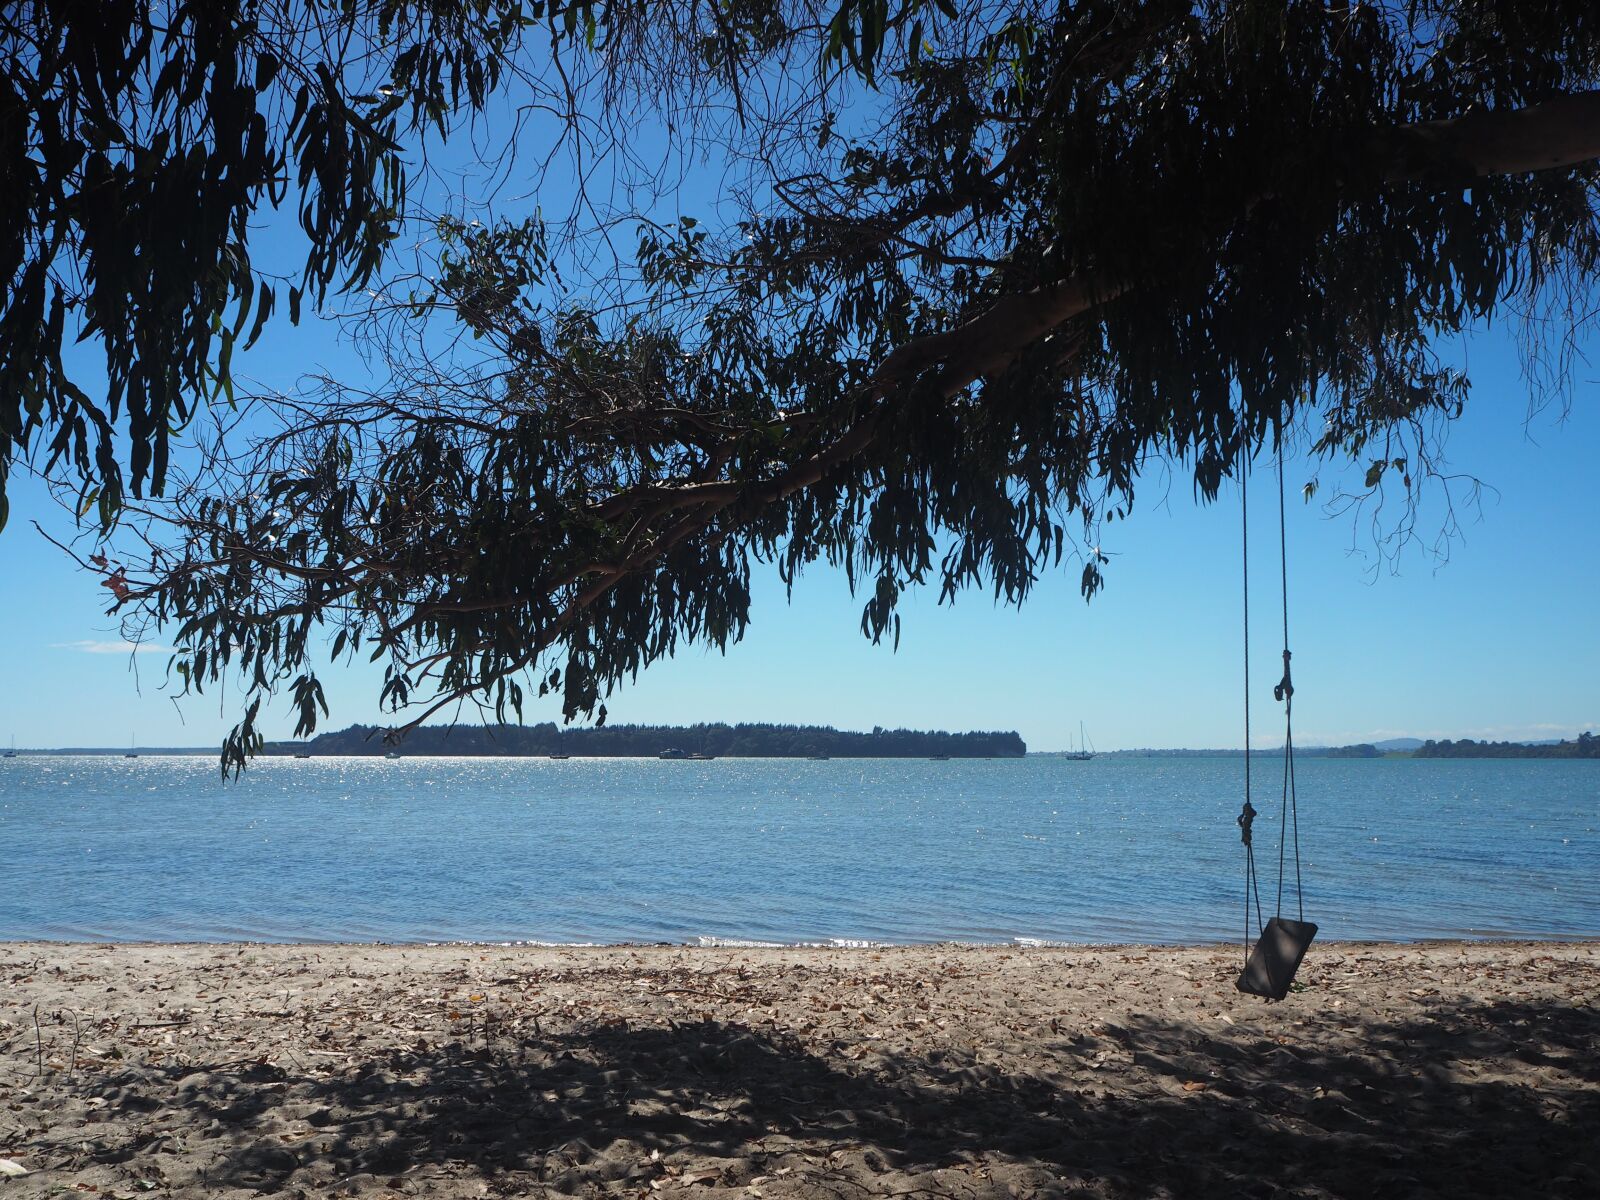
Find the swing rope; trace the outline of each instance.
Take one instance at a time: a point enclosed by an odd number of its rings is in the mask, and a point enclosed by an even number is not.
[[[1274,688],[1274,698],[1284,704],[1285,722],[1283,773],[1280,814],[1279,856],[1275,916],[1282,917],[1289,838],[1283,832],[1292,835],[1298,919],[1304,921],[1303,879],[1299,839],[1292,715],[1293,687],[1289,636],[1287,578],[1286,511],[1283,455],[1280,448],[1277,464],[1283,640],[1283,676]],[[1257,932],[1265,928],[1253,843],[1253,822],[1259,812],[1253,808],[1250,691],[1248,457],[1245,447],[1240,448],[1240,472],[1242,563],[1245,754],[1245,801],[1237,819],[1246,853],[1246,872],[1244,906],[1244,947],[1247,964],[1251,947],[1251,909],[1253,900]]]
[[[1294,786],[1294,676],[1289,664],[1294,657],[1290,649],[1290,556],[1288,552],[1288,519],[1283,482],[1283,450],[1278,455],[1278,580],[1283,600],[1283,676],[1272,689],[1272,698],[1283,703],[1283,787],[1278,813],[1278,879],[1273,915],[1283,916],[1283,883],[1288,875],[1288,847],[1294,842],[1294,905],[1302,923],[1306,918],[1306,894],[1299,847],[1299,799]],[[1245,956],[1250,955],[1250,918],[1251,900],[1256,910],[1256,931],[1266,926],[1261,905],[1261,886],[1257,869],[1252,825],[1259,814],[1251,803],[1250,700],[1250,474],[1248,457],[1242,447],[1238,475],[1238,498],[1243,569],[1243,596],[1245,612],[1245,804],[1238,814],[1238,829],[1245,848]]]
[[[1283,625],[1283,675],[1274,688],[1274,697],[1284,705],[1283,775],[1278,842],[1278,874],[1275,913],[1264,921],[1251,831],[1257,813],[1252,804],[1252,761],[1250,706],[1249,553],[1248,490],[1249,447],[1247,438],[1241,442],[1239,466],[1243,578],[1245,761],[1245,798],[1238,822],[1246,852],[1244,966],[1236,983],[1237,990],[1274,1002],[1283,1000],[1291,989],[1302,958],[1318,930],[1316,924],[1305,921],[1298,820],[1292,714],[1293,693],[1288,618],[1286,509],[1282,433],[1279,429],[1277,453],[1280,577]],[[1282,917],[1288,846],[1291,834],[1294,842],[1295,883],[1299,920]],[[1252,947],[1250,921],[1252,897],[1255,908],[1257,937]]]
[[[1249,585],[1247,463],[1244,450],[1241,446],[1240,490],[1243,555],[1243,636],[1244,654],[1245,800],[1237,821],[1241,831],[1241,839],[1246,850],[1246,871],[1244,905],[1244,946],[1245,960],[1248,965],[1251,943],[1250,925],[1251,903],[1253,896],[1258,930],[1264,927],[1253,847],[1253,820],[1258,815],[1251,803],[1251,745],[1249,636]]]
[[[1283,791],[1279,828],[1292,827],[1298,919],[1304,921],[1303,889],[1299,840],[1294,751],[1292,731],[1292,701],[1294,690],[1292,681],[1288,615],[1285,494],[1283,456],[1280,444],[1277,466],[1278,500],[1280,523],[1280,568],[1283,632],[1283,677],[1274,690],[1275,699],[1284,704],[1285,726]],[[1281,917],[1284,870],[1285,839],[1280,833],[1277,914]]]

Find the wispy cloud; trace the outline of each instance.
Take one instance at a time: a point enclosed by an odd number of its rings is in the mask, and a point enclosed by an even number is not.
[[[156,653],[171,654],[173,648],[154,643],[136,643],[124,640],[85,640],[53,644],[52,648],[91,654],[115,654],[119,655]]]

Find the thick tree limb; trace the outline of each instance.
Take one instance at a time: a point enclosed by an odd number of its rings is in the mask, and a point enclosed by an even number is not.
[[[1398,128],[1379,140],[1382,183],[1426,181],[1438,177],[1441,166],[1472,177],[1525,173],[1570,166],[1600,158],[1600,92],[1586,92],[1510,111],[1477,113],[1457,118],[1419,123]]]
[[[1589,92],[1515,110],[1418,123],[1383,132],[1373,139],[1372,156],[1378,185],[1432,181],[1465,182],[1473,178],[1560,168],[1600,158],[1600,92]],[[911,341],[887,356],[874,377],[877,387],[884,392],[937,363],[945,363],[938,387],[947,396],[1006,364],[1020,352],[1066,322],[1128,290],[1130,285],[1076,277],[1002,298],[982,314],[956,329]]]

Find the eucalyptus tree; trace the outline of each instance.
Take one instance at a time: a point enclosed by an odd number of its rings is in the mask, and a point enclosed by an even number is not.
[[[0,353],[0,528],[6,523],[6,479],[19,457],[49,477],[79,482],[81,503],[109,529],[127,493],[162,492],[172,439],[208,397],[233,396],[232,361],[281,306],[297,321],[303,304],[371,283],[397,233],[415,166],[400,139],[445,133],[482,108],[510,69],[535,6],[500,0],[439,3],[399,0],[23,0],[0,9]],[[306,239],[300,269],[264,268],[251,258],[252,222],[289,204]]]
[[[907,587],[982,588],[1020,604],[1042,572],[1072,559],[1088,596],[1102,584],[1097,527],[1126,515],[1151,468],[1186,471],[1205,498],[1252,456],[1303,436],[1317,454],[1360,460],[1367,486],[1415,491],[1432,472],[1431,437],[1468,402],[1468,380],[1436,348],[1474,323],[1519,312],[1579,325],[1600,258],[1595,159],[1600,155],[1600,17],[1589,4],[1422,0],[1397,7],[1250,0],[808,4],[744,0],[715,5],[598,6],[560,76],[588,143],[633,162],[652,122],[713,156],[724,185],[700,215],[589,206],[574,220],[453,213],[437,222],[436,254],[417,275],[382,287],[362,329],[386,355],[377,381],[334,380],[276,404],[282,425],[246,446],[224,443],[166,504],[141,506],[142,553],[100,560],[128,620],[176,639],[178,673],[196,690],[238,671],[250,695],[223,761],[237,768],[256,746],[261,698],[287,689],[307,732],[324,709],[317,663],[359,654],[382,660],[396,734],[464,701],[520,715],[527,688],[560,693],[566,716],[603,715],[608,690],[688,641],[727,646],[748,626],[753,570],[793,577],[819,558],[842,567],[862,592],[865,635],[898,638],[897,602]]]

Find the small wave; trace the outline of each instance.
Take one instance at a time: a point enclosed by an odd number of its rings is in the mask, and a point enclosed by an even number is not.
[[[759,948],[782,949],[875,949],[890,946],[890,942],[862,939],[836,937],[818,941],[798,941],[790,942],[722,937],[702,935],[685,944],[701,948]]]
[[[594,941],[556,941],[535,939],[491,940],[468,939],[452,941],[422,943],[431,946],[477,946],[503,948],[557,948],[562,949],[599,947],[608,944]]]

